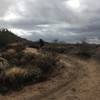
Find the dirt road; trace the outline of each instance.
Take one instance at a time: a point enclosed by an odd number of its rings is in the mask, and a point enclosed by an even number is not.
[[[77,58],[74,58],[65,56],[61,56],[61,64],[62,62],[65,66],[66,67],[62,68],[57,76],[52,79],[49,80],[49,81],[41,83],[37,85],[29,87],[24,89],[23,92],[17,94],[17,97],[16,94],[6,96],[2,96],[1,95],[0,100],[100,100],[100,67],[98,63],[93,60],[85,61],[83,61]]]

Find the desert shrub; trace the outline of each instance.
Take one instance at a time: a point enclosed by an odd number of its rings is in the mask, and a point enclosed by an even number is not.
[[[57,61],[56,57],[57,59],[56,55],[49,52],[48,54],[48,52],[43,54],[38,55],[32,54],[25,54],[24,52],[20,52],[18,53],[17,53],[9,58],[10,57],[5,57],[9,62],[10,64],[14,66],[15,65],[16,66],[20,66],[29,65],[27,66],[33,65],[39,67],[43,72],[47,72],[47,70],[52,69],[53,65],[54,67]]]
[[[17,77],[23,77],[27,74],[27,70],[23,68],[16,67],[12,67],[14,68],[11,68],[7,70],[6,71],[6,76],[12,78],[13,79]]]
[[[79,50],[78,55],[83,58],[87,59],[92,57],[93,53],[93,49],[94,49],[91,44],[89,44],[84,42],[79,46]]]
[[[4,87],[7,89],[10,88],[11,89],[15,86],[19,85],[20,87],[20,83],[18,82],[21,82],[23,78],[23,77],[26,73],[26,70],[24,69],[19,68],[15,67],[13,68],[9,68],[11,69],[6,70],[3,72],[2,73],[0,76],[1,76],[0,79],[0,87]],[[0,88],[0,89],[1,89],[2,88]],[[3,91],[3,90],[2,89],[2,91]]]
[[[32,55],[26,54],[23,52],[18,52],[12,55],[8,54],[9,53],[4,53],[2,54],[3,58],[7,59],[11,65],[14,65],[19,66],[24,65],[30,63],[33,58],[34,60],[34,56],[36,55]]]
[[[52,46],[44,47],[41,49],[46,52],[47,51],[57,53],[65,53],[66,51],[66,47],[60,46],[50,45]]]
[[[55,57],[51,54],[46,54],[42,55],[39,59],[38,66],[43,72],[43,73],[47,73],[47,72],[52,70],[54,67],[55,66],[56,68],[56,64],[57,60],[56,57]]]
[[[17,53],[10,58],[10,59],[8,58],[9,63],[10,61],[10,67],[6,69],[0,73],[0,85],[2,88],[3,86],[5,90],[5,86],[7,90],[12,89],[16,89],[24,86],[25,85],[30,84],[28,83],[33,83],[46,80],[51,74],[51,73],[55,68],[56,70],[57,64],[57,60],[58,62],[57,56],[56,56],[51,53],[47,53],[38,55],[34,55],[26,54],[22,52],[18,53]],[[14,67],[15,66],[17,67]]]
[[[34,81],[35,82],[36,81],[40,78],[41,74],[41,70],[37,68],[30,68],[32,69],[28,68],[29,69],[25,68],[14,67],[9,69],[5,72],[5,75],[7,80],[5,81],[9,81],[6,83],[11,85],[12,83],[13,86],[17,86],[24,85],[25,82]]]
[[[24,81],[27,82],[32,82],[30,81],[35,82],[39,81],[40,77],[41,79],[42,73],[42,72],[40,68],[32,66],[29,66],[27,70],[28,72],[24,78]]]
[[[9,69],[4,72],[3,71],[1,75],[0,73],[0,92],[5,92],[3,91],[7,92],[9,90],[16,90],[21,88],[22,87],[31,83],[32,84],[39,81],[42,74],[41,70],[38,68],[30,69],[24,68],[14,67]]]
[[[45,46],[42,48],[43,52],[47,52],[45,51],[56,53],[67,54],[71,54],[72,52],[72,54],[76,53],[76,52],[78,48],[79,47],[74,44],[59,44],[55,43],[57,44],[50,44],[47,46]]]

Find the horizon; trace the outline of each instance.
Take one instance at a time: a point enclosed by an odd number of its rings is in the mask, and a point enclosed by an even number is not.
[[[76,41],[72,42],[60,41],[59,39],[55,38],[55,39],[50,41],[46,40],[42,39],[44,38],[39,38],[36,40],[32,40],[25,38],[22,37],[17,34],[14,33],[10,30],[6,28],[2,28],[4,27],[0,28],[0,32],[3,33],[5,31],[6,32],[7,31],[12,33],[10,34],[14,34],[14,35],[19,37],[23,39],[30,40],[28,41],[36,42],[40,40],[41,39],[46,42],[51,43],[56,43],[60,44],[58,43],[63,44],[81,44],[85,43],[90,44],[100,44],[100,40],[97,40],[94,36],[94,39],[89,38],[91,39],[89,39],[85,38],[79,41],[75,42]],[[9,33],[8,32],[8,34],[9,34]]]

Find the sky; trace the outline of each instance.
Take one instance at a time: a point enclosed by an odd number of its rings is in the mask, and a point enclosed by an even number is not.
[[[62,42],[66,41],[67,42],[77,42],[85,40],[89,41],[87,42],[100,43],[100,0],[0,0],[0,27],[6,27],[14,33],[18,35],[19,36],[35,41],[41,38],[47,41],[52,41],[56,39],[57,39]]]

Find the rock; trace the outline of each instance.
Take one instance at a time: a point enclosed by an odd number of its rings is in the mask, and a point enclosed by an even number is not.
[[[4,70],[9,67],[8,61],[5,59],[1,57],[0,58],[0,70]]]

